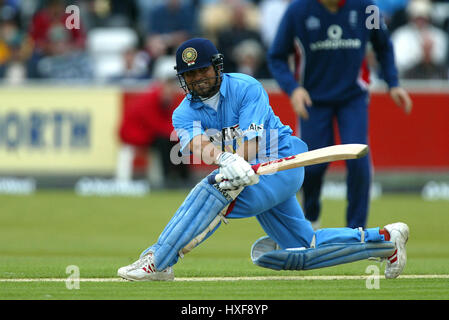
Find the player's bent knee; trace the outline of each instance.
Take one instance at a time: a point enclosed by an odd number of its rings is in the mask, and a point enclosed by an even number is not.
[[[157,243],[145,250],[141,255],[142,256],[149,252],[153,253],[157,270],[162,270],[176,263],[182,249],[188,245],[191,245],[188,251],[201,242],[197,237],[204,232],[208,233],[215,230],[215,228],[211,228],[211,224],[217,217],[237,196],[239,191],[225,191],[218,188],[218,185],[210,185],[205,178],[193,188],[183,203],[176,212],[159,237]],[[199,241],[191,243],[193,239],[197,239]]]

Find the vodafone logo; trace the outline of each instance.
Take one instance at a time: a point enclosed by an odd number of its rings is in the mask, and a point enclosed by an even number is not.
[[[341,27],[337,25],[334,24],[334,25],[329,26],[328,31],[327,29],[327,34],[329,38],[329,39],[336,40],[341,39],[343,31]]]
[[[341,26],[335,24],[328,26],[327,33],[327,39],[320,41],[315,42],[310,44],[310,48],[312,51],[321,50],[326,50],[347,49],[359,49],[361,46],[361,40],[357,38],[353,38],[345,39],[343,37],[343,30]]]

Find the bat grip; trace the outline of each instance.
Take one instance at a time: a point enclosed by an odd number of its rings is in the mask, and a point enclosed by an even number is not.
[[[224,179],[223,175],[219,173],[217,174],[216,174],[208,176],[207,180],[209,184],[214,184],[222,182]]]
[[[209,184],[214,184],[219,183],[226,180],[222,174],[218,173],[217,174],[208,176],[207,180]],[[255,173],[257,173],[257,169],[259,168],[260,164],[256,164],[251,166]]]

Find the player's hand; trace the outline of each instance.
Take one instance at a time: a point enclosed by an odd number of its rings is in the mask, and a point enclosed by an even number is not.
[[[312,106],[312,101],[307,90],[301,87],[297,87],[292,93],[290,100],[294,110],[298,117],[308,120],[309,116],[308,112],[306,108]]]
[[[241,156],[227,152],[223,152],[218,156],[217,161],[220,168],[219,173],[223,175],[226,180],[221,182],[219,185],[220,188],[227,190],[235,190],[245,186],[255,184],[259,182],[259,176],[255,173],[250,164],[246,161]]]
[[[403,108],[406,114],[410,113],[412,109],[412,101],[406,90],[400,87],[394,87],[390,89],[390,95],[396,105]]]

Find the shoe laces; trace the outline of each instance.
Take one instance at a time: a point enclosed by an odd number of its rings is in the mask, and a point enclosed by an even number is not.
[[[152,254],[147,254],[147,255],[135,262],[135,267],[138,268],[142,268],[145,272],[149,273],[156,272],[156,269],[154,263],[152,259]]]
[[[397,249],[395,249],[395,250],[391,256],[387,257],[369,257],[368,260],[370,261],[379,262],[382,268],[386,261],[387,262],[390,264],[392,264],[397,261]]]
[[[383,267],[384,263],[388,260],[388,257],[369,257],[368,259],[369,261],[378,262],[380,265],[380,267]]]

